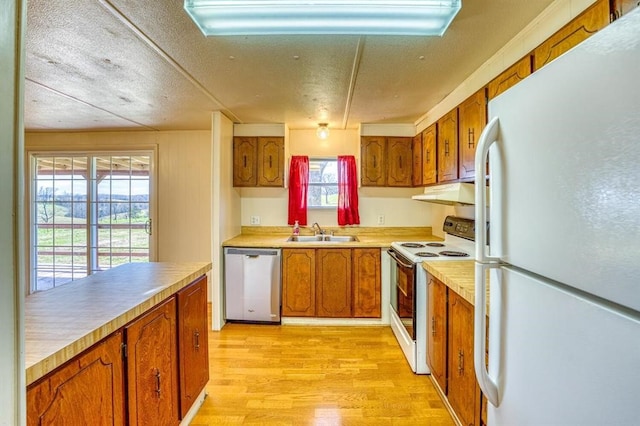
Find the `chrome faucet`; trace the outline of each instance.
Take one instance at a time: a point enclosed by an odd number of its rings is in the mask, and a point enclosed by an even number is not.
[[[312,224],[312,228],[313,230],[316,226],[318,230],[317,234],[324,235],[325,233],[325,232],[316,221]]]

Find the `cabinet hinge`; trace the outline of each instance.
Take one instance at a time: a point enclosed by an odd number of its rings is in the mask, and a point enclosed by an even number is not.
[[[127,344],[122,342],[121,347],[122,358],[127,358]]]

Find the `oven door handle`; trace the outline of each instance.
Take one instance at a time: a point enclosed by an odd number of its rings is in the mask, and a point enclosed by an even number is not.
[[[404,267],[408,268],[412,268],[415,266],[412,264],[407,264],[402,261],[396,256],[395,251],[391,250],[393,249],[388,249],[387,252],[397,263]]]

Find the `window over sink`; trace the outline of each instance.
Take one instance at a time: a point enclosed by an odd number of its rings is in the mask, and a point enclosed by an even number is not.
[[[336,158],[309,158],[309,177],[308,200],[307,208],[337,208],[338,202],[338,163]]]

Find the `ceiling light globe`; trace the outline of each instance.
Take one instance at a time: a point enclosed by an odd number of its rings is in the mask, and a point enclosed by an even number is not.
[[[329,131],[328,124],[326,123],[319,123],[318,127],[316,131],[316,134],[319,139],[327,139],[329,135]]]

